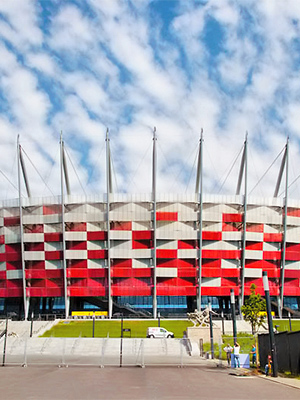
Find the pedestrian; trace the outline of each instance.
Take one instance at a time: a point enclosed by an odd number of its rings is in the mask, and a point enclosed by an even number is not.
[[[239,346],[238,342],[235,342],[233,350],[234,358],[234,362],[235,368],[240,368],[240,344]]]
[[[267,364],[265,366],[265,372],[266,376],[271,375],[272,371],[272,358],[270,354],[268,355]]]
[[[230,367],[231,361],[231,355],[233,348],[229,345],[231,344],[227,344],[227,346],[223,349],[226,354],[227,359],[228,367]]]
[[[252,361],[254,367],[256,364],[256,357],[257,359],[256,351],[256,347],[254,343],[252,346],[251,352],[250,350],[250,354],[252,354]]]

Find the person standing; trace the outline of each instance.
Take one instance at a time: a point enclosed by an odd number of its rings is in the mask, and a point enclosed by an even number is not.
[[[231,355],[233,348],[229,345],[231,344],[227,344],[227,346],[223,349],[226,353],[227,360],[228,366],[229,367],[230,367],[231,361]]]
[[[256,347],[254,343],[252,346],[251,352],[250,350],[250,354],[252,354],[252,361],[254,367],[256,364],[256,356],[257,358],[256,353]]]
[[[235,368],[240,368],[240,344],[239,346],[238,342],[235,342],[233,351],[234,357],[234,362]]]

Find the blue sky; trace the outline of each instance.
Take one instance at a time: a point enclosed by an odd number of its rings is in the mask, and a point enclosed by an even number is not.
[[[158,188],[160,192],[193,192],[195,183],[195,161],[201,128],[204,133],[204,190],[208,193],[235,193],[239,166],[237,162],[223,187],[222,183],[241,148],[247,130],[249,141],[249,192],[284,147],[288,134],[291,146],[290,182],[300,174],[299,140],[300,132],[298,120],[300,100],[300,3],[296,1],[243,0],[179,1],[114,0],[60,1],[0,0],[0,131],[2,147],[0,170],[16,185],[16,140],[19,133],[21,144],[29,158],[25,160],[34,197],[59,194],[59,137],[62,130],[70,160],[69,167],[72,193],[79,194],[105,192],[105,132],[109,127],[113,162],[115,191],[144,193],[151,191],[151,148],[153,127],[157,128],[159,171]],[[272,196],[280,164],[280,158],[252,194],[256,196]],[[17,192],[1,174],[0,179],[1,198],[17,197]],[[298,180],[291,188],[291,198],[300,196]],[[34,169],[39,169],[42,180]]]

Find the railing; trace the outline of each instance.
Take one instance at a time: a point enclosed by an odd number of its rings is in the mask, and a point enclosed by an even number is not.
[[[52,337],[46,338],[29,338],[23,339],[16,337],[7,337],[5,357],[5,365],[18,365],[27,366],[34,365],[73,366],[92,366],[96,367],[117,366],[138,366],[142,367],[154,365],[169,365],[182,367],[186,365],[200,365],[205,359],[200,356],[199,348],[194,350],[188,347],[184,339],[156,339],[122,338],[122,356],[120,352],[121,346],[121,339],[109,338],[56,338]],[[3,338],[0,341],[0,357],[4,355]]]

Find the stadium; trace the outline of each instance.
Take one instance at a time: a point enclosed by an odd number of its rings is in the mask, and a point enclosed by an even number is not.
[[[91,196],[74,196],[70,194],[63,140],[61,138],[61,195],[36,199],[31,197],[21,146],[18,144],[18,166],[19,198],[2,201],[0,221],[0,314],[5,315],[13,314],[20,318],[28,319],[32,314],[61,314],[68,318],[73,311],[92,310],[106,312],[109,319],[118,314],[144,316],[177,315],[205,307],[210,299],[214,308],[220,312],[230,312],[230,290],[234,289],[239,310],[250,290],[251,285],[255,283],[257,292],[264,294],[262,278],[262,272],[267,270],[273,304],[279,314],[300,309],[300,200],[288,199],[288,181],[286,177],[285,198],[279,198],[278,193],[284,173],[288,168],[288,141],[286,145],[273,198],[251,198],[247,193],[247,139],[245,140],[236,193],[232,195],[210,195],[202,192],[202,136],[199,145],[196,185],[194,193],[184,194],[161,194],[156,192],[156,137],[154,132],[153,144],[152,192],[146,195],[113,193],[111,179],[111,160],[108,134],[106,138],[106,163],[107,193]],[[27,198],[21,197],[21,184],[22,178],[27,190]]]

